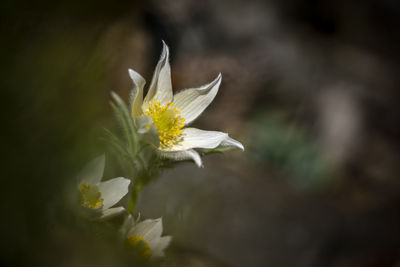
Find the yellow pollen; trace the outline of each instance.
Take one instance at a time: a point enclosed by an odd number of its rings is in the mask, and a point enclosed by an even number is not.
[[[128,236],[126,240],[126,244],[131,248],[134,249],[137,254],[138,255],[143,258],[146,259],[148,259],[151,255],[151,250],[148,242],[143,239],[143,236],[131,235],[129,236]]]
[[[169,102],[162,106],[159,101],[150,105],[149,107],[144,113],[148,116],[152,118],[154,124],[157,128],[160,140],[160,146],[163,150],[171,147],[179,143],[182,139],[182,135],[184,124],[185,119],[180,116],[180,111],[176,108],[173,107],[174,103],[173,102]]]
[[[98,186],[94,186],[84,181],[80,183],[79,187],[79,191],[80,193],[79,198],[80,204],[84,207],[93,209],[97,209],[103,206],[103,200],[101,197]]]

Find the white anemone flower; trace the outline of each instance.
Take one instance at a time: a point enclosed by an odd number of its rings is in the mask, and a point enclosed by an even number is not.
[[[79,186],[78,184],[79,198],[79,202],[81,206],[93,212],[100,219],[106,219],[120,214],[126,210],[122,207],[112,207],[120,201],[128,192],[130,180],[122,177],[115,178],[101,182],[104,170],[105,160],[105,156],[104,154],[88,163],[78,176]]]
[[[220,146],[226,146],[235,147],[244,150],[243,144],[229,137],[227,133],[215,131],[207,131],[189,127],[186,127],[198,117],[207,107],[212,102],[218,91],[221,81],[221,74],[219,74],[215,80],[210,83],[197,88],[184,89],[174,95],[171,82],[171,73],[169,61],[169,49],[163,41],[163,50],[159,61],[155,69],[153,77],[149,87],[147,94],[143,100],[143,90],[145,83],[144,79],[140,74],[129,68],[129,74],[134,86],[131,95],[131,113],[139,133],[156,146],[159,153],[162,157],[178,160],[192,159],[200,167],[202,163],[199,153],[193,148],[208,149],[213,149]]]
[[[136,255],[144,259],[152,259],[159,258],[164,256],[164,251],[168,246],[171,241],[172,237],[170,236],[162,236],[163,227],[162,224],[162,218],[155,219],[148,219],[143,221],[139,223],[136,223],[132,216],[129,214],[126,219],[121,229],[122,236],[128,249],[133,249]]]

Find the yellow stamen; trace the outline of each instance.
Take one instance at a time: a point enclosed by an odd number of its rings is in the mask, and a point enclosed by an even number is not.
[[[101,197],[98,186],[94,186],[84,181],[82,182],[81,182],[79,186],[80,198],[80,204],[84,207],[93,209],[97,209],[103,206],[103,200]]]
[[[163,149],[167,149],[179,143],[182,139],[182,135],[184,124],[185,119],[180,116],[180,111],[176,108],[173,107],[174,103],[173,102],[169,102],[162,106],[159,101],[150,105],[149,107],[144,113],[148,116],[152,118],[154,124],[157,128],[160,140],[160,147]]]
[[[142,236],[131,235],[127,237],[126,242],[129,247],[134,249],[137,254],[145,259],[148,259],[151,255],[151,250],[148,242],[143,239],[143,236]]]

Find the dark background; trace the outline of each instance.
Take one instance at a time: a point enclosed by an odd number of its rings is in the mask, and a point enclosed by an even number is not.
[[[69,190],[75,186],[74,176],[85,163],[107,148],[100,138],[104,136],[103,127],[118,129],[109,103],[111,90],[117,91],[127,101],[131,85],[126,68],[134,68],[149,81],[161,50],[161,40],[165,40],[171,51],[172,80],[175,90],[202,85],[212,80],[221,72],[224,80],[216,99],[193,126],[204,129],[225,131],[245,145],[246,152],[233,151],[204,158],[205,169],[198,169],[193,163],[185,163],[165,172],[145,189],[140,199],[139,208],[144,218],[163,217],[166,233],[175,237],[165,263],[172,266],[399,266],[400,262],[400,148],[399,105],[400,60],[399,49],[400,3],[394,0],[333,1],[299,0],[145,1],[2,1],[1,19],[1,135],[2,139],[0,200],[1,206],[0,265],[5,266],[125,266],[124,254],[114,246],[112,237],[100,237],[96,228],[71,213]],[[120,175],[106,171],[107,178]]]

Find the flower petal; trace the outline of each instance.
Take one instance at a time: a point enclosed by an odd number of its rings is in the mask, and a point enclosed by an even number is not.
[[[114,205],[119,201],[128,193],[128,189],[130,182],[130,180],[122,177],[117,177],[119,178],[115,178],[99,183],[98,185],[100,193],[101,191],[101,196],[103,199],[103,211],[113,206]]]
[[[211,103],[215,97],[218,91],[221,81],[222,77],[220,73],[215,80],[208,84],[202,86],[198,88],[185,89],[176,94],[173,101],[176,108],[180,110],[181,114],[185,119],[185,124],[189,124],[199,116],[207,107]]]
[[[128,235],[129,231],[133,230],[133,229],[135,225],[135,221],[132,215],[128,213],[128,214],[123,223],[120,229],[121,236],[124,238],[126,238]]]
[[[102,211],[102,213],[99,219],[102,220],[109,219],[113,217],[117,216],[125,211],[125,208],[123,207],[117,207],[113,208],[110,208]]]
[[[154,219],[148,219],[143,221],[139,223],[133,228],[128,232],[128,236],[134,234],[138,236],[143,236],[143,237],[146,241],[150,243],[151,242],[155,239],[160,238],[162,233],[162,220],[161,218],[153,220]]]
[[[153,244],[152,250],[151,248],[152,257],[163,257],[164,255],[164,250],[167,248],[171,241],[172,237],[170,236],[163,236],[165,237],[161,237],[155,244]]]
[[[133,88],[131,92],[130,102],[131,104],[131,113],[133,118],[142,114],[142,110],[141,108],[143,100],[143,90],[145,83],[146,83],[144,78],[138,73],[131,69],[128,69],[129,75],[133,82]]]
[[[216,131],[208,131],[202,130],[195,128],[185,128],[183,134],[183,140],[178,144],[171,148],[174,151],[178,151],[190,149],[195,148],[199,148],[210,149],[215,148],[219,146],[231,146],[236,147],[244,151],[243,145],[239,142],[229,137],[227,133],[220,132]]]
[[[163,228],[162,222],[162,218],[157,218],[159,219],[152,220],[156,222],[155,223],[152,229],[147,232],[147,233],[143,235],[143,237],[149,244],[151,248],[154,245],[152,244],[157,244],[157,243],[160,238],[162,234]]]
[[[136,117],[134,121],[137,131],[140,134],[147,133],[149,130],[149,125],[150,127],[153,123],[153,122],[152,118],[146,115],[142,115],[137,117]]]
[[[163,40],[163,50],[158,63],[155,69],[152,80],[150,85],[149,90],[144,100],[143,106],[143,110],[148,109],[149,103],[152,102],[160,102],[161,106],[168,102],[172,101],[173,95],[171,79],[171,73],[169,61],[169,50],[167,46]]]
[[[202,167],[202,161],[200,155],[196,151],[192,149],[187,149],[189,150],[173,151],[158,150],[158,154],[162,157],[175,160],[184,160],[191,159],[195,162],[198,167]]]
[[[223,146],[236,147],[242,150],[243,151],[245,150],[243,145],[238,141],[228,136],[228,137],[221,142],[220,146]]]
[[[84,168],[78,175],[78,183],[84,181],[90,184],[96,184],[100,182],[103,175],[105,163],[105,154],[102,154],[102,155],[89,162]]]
[[[160,140],[157,127],[154,125],[151,117],[144,115],[135,118],[135,126],[136,124],[137,131],[143,141],[152,145],[157,148],[158,148],[160,144]]]

